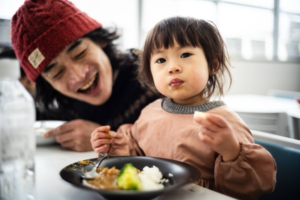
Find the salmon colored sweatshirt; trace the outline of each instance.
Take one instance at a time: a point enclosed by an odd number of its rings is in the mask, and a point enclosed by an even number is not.
[[[109,156],[131,155],[150,156],[178,160],[192,165],[199,169],[201,176],[196,184],[239,199],[256,199],[262,194],[271,192],[275,189],[277,171],[276,164],[272,156],[266,149],[259,145],[255,144],[250,130],[239,116],[231,110],[221,101],[210,102],[193,106],[175,104],[170,98],[157,100],[145,107],[142,112],[138,120],[133,124],[125,124],[119,127],[118,131],[112,133],[112,144],[109,152]],[[224,118],[230,125],[234,134],[240,143],[240,153],[236,160],[223,163],[221,155],[214,151],[200,140],[198,136],[201,126],[193,121],[193,117],[194,111],[199,111],[216,114]]]

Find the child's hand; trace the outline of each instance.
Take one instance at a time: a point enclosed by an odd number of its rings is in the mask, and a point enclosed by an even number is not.
[[[111,139],[112,137],[110,133],[110,126],[102,126],[97,128],[92,132],[91,137],[91,141],[90,139],[92,146],[93,150],[97,153],[102,152],[108,152],[110,149],[110,145],[112,140]]]
[[[240,146],[238,141],[233,134],[230,125],[221,117],[214,114],[198,112],[196,111],[194,115],[194,121],[202,125],[199,135],[200,140],[206,144],[219,154],[222,155],[223,161],[231,161],[235,160],[238,156],[240,151]]]

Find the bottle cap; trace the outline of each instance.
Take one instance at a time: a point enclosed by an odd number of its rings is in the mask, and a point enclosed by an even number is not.
[[[18,60],[16,59],[12,59],[7,58],[3,59],[0,59],[0,78],[11,78],[16,79],[20,78],[20,65]]]

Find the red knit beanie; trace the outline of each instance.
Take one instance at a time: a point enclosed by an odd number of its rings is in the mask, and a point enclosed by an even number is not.
[[[13,47],[22,67],[31,81],[35,81],[38,76],[51,61],[54,58],[67,46],[84,35],[100,27],[102,25],[78,9],[70,2],[66,0],[26,0],[22,6],[18,10],[13,17],[11,23],[11,38]]]

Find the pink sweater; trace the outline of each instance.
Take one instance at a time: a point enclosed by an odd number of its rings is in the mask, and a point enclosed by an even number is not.
[[[200,141],[198,134],[201,126],[193,121],[193,114],[176,114],[165,111],[162,107],[162,100],[159,99],[144,108],[138,120],[133,124],[126,124],[121,126],[113,136],[113,142],[109,154],[110,156],[125,155],[142,155],[172,159],[188,163],[198,168],[201,173],[201,177],[197,182],[198,185],[208,188],[233,197],[241,199],[256,199],[264,193],[272,192],[275,188],[277,167],[274,160],[270,153],[260,145],[255,144],[251,133],[249,129],[239,116],[231,110],[225,105],[217,107],[207,111],[207,112],[216,114],[224,118],[231,126],[236,137],[239,141],[241,145],[241,150],[239,156],[235,161],[223,162],[221,156]]]

